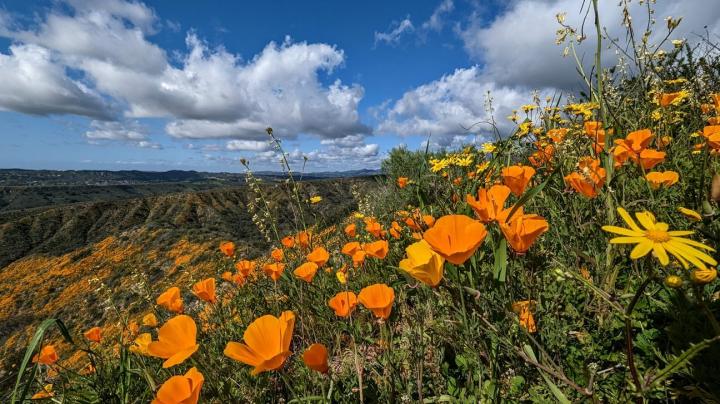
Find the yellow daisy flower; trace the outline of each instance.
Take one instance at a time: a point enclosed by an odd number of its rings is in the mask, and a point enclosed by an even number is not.
[[[626,210],[618,207],[618,212],[629,228],[608,225],[602,227],[603,231],[621,235],[610,240],[610,244],[637,244],[631,252],[630,258],[635,260],[640,258],[652,251],[664,267],[669,263],[668,253],[672,254],[687,270],[690,263],[699,268],[706,269],[705,263],[712,265],[717,265],[717,261],[697,248],[712,251],[716,250],[696,241],[682,237],[693,234],[693,231],[668,231],[668,223],[657,222],[653,214],[647,211],[636,212],[635,216],[642,227],[637,224]]]

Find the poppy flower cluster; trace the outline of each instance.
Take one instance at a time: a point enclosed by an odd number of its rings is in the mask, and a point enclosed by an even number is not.
[[[612,152],[616,167],[621,166],[630,160],[636,163],[645,171],[650,170],[664,161],[667,153],[654,149],[648,148],[649,144],[655,137],[649,129],[642,129],[628,134],[625,139],[620,139],[616,140]]]

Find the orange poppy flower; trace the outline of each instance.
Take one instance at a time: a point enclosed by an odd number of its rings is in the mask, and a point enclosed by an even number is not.
[[[240,286],[244,285],[247,279],[247,278],[240,273],[238,273],[232,276],[232,281],[235,285]]]
[[[389,231],[389,233],[393,238],[397,239],[401,238],[401,236],[400,232],[399,232],[393,228],[392,227]]]
[[[279,262],[283,261],[284,257],[284,252],[282,249],[278,248],[274,249],[273,249],[271,253],[271,257],[277,262]]]
[[[535,214],[523,214],[522,209],[518,209],[511,219],[509,223],[501,222],[500,225],[501,230],[509,244],[515,252],[520,253],[526,252],[539,236],[549,229],[549,225],[545,219]]]
[[[351,223],[344,228],[344,232],[348,237],[353,238],[356,236],[356,224],[352,223]]]
[[[446,215],[437,220],[435,226],[425,232],[423,238],[437,252],[444,258],[455,265],[462,265],[469,257],[473,255],[485,239],[487,232],[483,224],[464,215]]]
[[[180,295],[180,289],[177,287],[170,287],[157,298],[156,303],[161,306],[172,312],[181,313],[183,309],[183,301]]]
[[[155,327],[158,325],[158,321],[156,316],[153,313],[149,313],[143,317],[142,321],[143,325],[144,325],[148,327]]]
[[[404,188],[408,185],[409,179],[406,177],[398,177],[397,180],[397,184],[400,189]]]
[[[406,248],[407,258],[400,261],[399,268],[407,272],[413,277],[431,287],[436,287],[442,279],[443,275],[443,268],[445,260],[440,255],[435,252],[425,240],[420,241],[412,244]]]
[[[311,241],[311,233],[307,231],[300,231],[296,236],[296,242],[301,245],[302,248],[309,248]]]
[[[641,167],[645,170],[650,170],[657,165],[661,163],[665,160],[666,153],[659,151],[650,149],[646,149],[641,151],[639,155],[639,163]]]
[[[47,365],[53,364],[59,360],[59,356],[53,345],[46,345],[40,350],[39,354],[34,355],[32,362]]]
[[[325,248],[321,247],[316,247],[311,253],[306,256],[307,260],[315,263],[319,267],[324,266],[327,262],[329,258],[329,253]]]
[[[143,333],[138,336],[133,342],[133,344],[129,348],[130,351],[134,353],[149,356],[148,349],[149,344],[152,342],[152,337],[150,333]]]
[[[287,236],[281,239],[281,244],[287,248],[291,248],[294,247],[295,243],[295,238],[292,236]]]
[[[208,278],[194,284],[192,288],[194,294],[200,299],[207,302],[212,303],[216,302],[215,282],[215,278]]]
[[[533,168],[529,166],[516,165],[514,166],[506,167],[502,169],[501,174],[504,184],[509,187],[514,195],[519,197],[525,190],[535,172]]]
[[[658,102],[660,106],[665,107],[666,107],[672,104],[682,93],[680,92],[675,92],[671,93],[664,93],[658,94]]]
[[[190,316],[184,315],[178,315],[167,321],[158,331],[158,341],[151,342],[148,346],[148,353],[153,356],[166,359],[163,364],[163,368],[168,368],[181,363],[191,356],[200,347],[196,342],[196,336],[197,330],[195,322]]]
[[[92,342],[99,343],[101,342],[101,328],[96,326],[88,330],[84,333],[85,338],[90,341]]]
[[[181,376],[178,375],[170,377],[159,389],[155,398],[151,404],[195,404],[198,402],[201,388],[204,382],[204,376],[193,366],[185,375]]]
[[[664,172],[651,172],[646,175],[646,179],[650,184],[653,189],[657,189],[662,186],[669,187],[673,185],[679,181],[679,174],[674,171],[666,171]]]
[[[363,246],[363,250],[365,251],[368,256],[380,259],[384,259],[387,254],[389,249],[389,243],[385,240],[379,240],[374,242],[368,243]]]
[[[606,170],[600,166],[600,161],[589,157],[586,157],[581,159],[578,165],[579,169],[579,172],[574,172],[564,177],[565,182],[576,191],[589,198],[595,198],[604,184],[606,177]]]
[[[281,277],[285,267],[285,264],[276,262],[277,263],[269,263],[264,265],[263,268],[264,272],[274,281],[277,281]]]
[[[380,223],[376,221],[372,220],[373,221],[366,221],[366,231],[371,234],[376,238],[380,238],[381,237],[382,227]]]
[[[226,271],[221,274],[221,279],[226,280],[224,281],[231,282],[232,280],[232,273],[228,271]]]
[[[230,257],[234,256],[235,252],[235,244],[230,241],[220,242],[220,251],[225,255],[229,257]]]
[[[344,291],[337,293],[334,297],[329,300],[328,304],[334,311],[337,316],[342,317],[348,317],[354,310],[357,304],[357,296],[353,292],[349,291]]]
[[[527,300],[523,301],[519,301],[512,304],[512,309],[519,317],[519,321],[521,326],[526,329],[530,333],[535,333],[537,330],[535,321],[531,311],[531,306],[534,306],[534,301]]]
[[[357,250],[352,256],[353,266],[356,268],[360,267],[364,262],[367,254],[364,250]]]
[[[616,166],[619,166],[623,164],[629,159],[637,162],[639,158],[640,153],[645,150],[654,137],[653,133],[648,129],[644,129],[629,133],[625,139],[619,139],[615,141],[616,146],[612,150]]]
[[[351,257],[358,251],[362,249],[362,248],[359,242],[353,241],[355,242],[349,242],[344,245],[341,251],[342,253]]]
[[[306,366],[311,369],[324,374],[328,372],[329,368],[328,363],[328,353],[326,348],[323,344],[315,343],[310,346],[303,354],[302,359]]]
[[[127,327],[129,332],[131,335],[135,335],[139,333],[140,328],[137,322],[133,320],[134,321],[130,321]]]
[[[588,121],[584,123],[584,133],[593,140],[593,148],[596,153],[600,153],[605,147],[605,140],[606,132],[603,128],[602,122],[594,121]],[[612,130],[609,130],[609,133],[612,133]]]
[[[235,264],[235,268],[245,277],[249,276],[255,269],[256,265],[255,261],[243,260],[241,260]]]
[[[309,283],[312,281],[318,269],[318,265],[313,262],[305,262],[297,268],[293,272],[295,276]]]
[[[504,185],[494,185],[488,189],[482,188],[478,190],[478,198],[476,199],[471,195],[466,195],[466,201],[474,211],[479,220],[485,223],[489,223],[496,220],[511,192],[510,188]]]
[[[547,135],[553,142],[557,143],[561,143],[564,139],[568,132],[568,128],[555,128],[547,131]]]
[[[720,149],[720,125],[708,125],[703,128],[703,137],[705,137],[709,147],[713,149]]]
[[[265,315],[255,320],[249,325],[244,334],[242,343],[231,341],[227,343],[224,354],[230,358],[254,367],[251,375],[256,375],[260,373],[279,369],[291,354],[290,347],[294,329],[295,317],[293,311],[285,311],[278,317],[271,315]]]
[[[34,394],[31,398],[31,400],[36,400],[54,397],[55,394],[53,390],[53,385],[51,384],[46,384],[40,391]]]
[[[389,318],[395,297],[394,289],[384,284],[375,284],[366,287],[361,290],[358,296],[358,301],[366,308],[372,311],[375,316],[385,320]]]
[[[539,143],[536,143],[537,150],[528,158],[529,162],[535,167],[540,167],[551,162],[554,156],[555,152],[555,147],[551,144],[547,145],[543,145]]]

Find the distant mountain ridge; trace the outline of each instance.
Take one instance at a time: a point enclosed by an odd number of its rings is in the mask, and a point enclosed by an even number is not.
[[[38,170],[16,169],[0,169],[0,186],[47,186],[70,185],[133,185],[149,183],[192,182],[198,182],[215,183],[225,185],[237,185],[245,182],[245,173],[182,171],[184,170],[154,171],[122,170],[118,171],[100,170]],[[313,173],[294,173],[295,177],[306,179],[343,178],[373,176],[381,174],[380,170],[361,169],[363,170],[317,172]],[[271,178],[284,178],[287,174],[271,171],[252,172],[256,176]]]

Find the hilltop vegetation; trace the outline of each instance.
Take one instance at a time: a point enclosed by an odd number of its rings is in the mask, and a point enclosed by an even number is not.
[[[173,247],[129,261],[114,237],[95,247],[109,249],[119,266],[127,263],[138,275],[118,284],[109,273],[96,285],[106,293],[104,322],[92,318],[68,332],[61,315],[40,324],[19,364],[11,401],[29,397],[84,402],[224,403],[229,402],[657,402],[662,401],[717,402],[720,396],[720,289],[717,274],[720,216],[720,55],[713,37],[695,43],[670,39],[680,20],[667,19],[660,43],[648,43],[652,32],[635,32],[627,19],[629,48],[618,49],[628,58],[623,65],[604,70],[599,64],[605,44],[598,38],[593,72],[577,67],[588,89],[561,99],[535,96],[507,118],[516,124],[511,133],[494,132],[492,141],[455,150],[427,151],[393,150],[383,165],[386,181],[374,188],[349,187],[356,211],[343,216],[327,186],[309,190],[290,175],[276,186],[287,197],[275,199],[249,170],[247,212],[266,248],[251,252],[237,236],[205,244],[201,239],[159,244]],[[584,40],[581,30],[562,25],[559,39]],[[127,233],[144,247],[155,236],[150,233]],[[145,272],[158,263],[187,269]],[[282,147],[269,127],[267,133],[279,151]],[[7,302],[16,298],[12,292],[1,294]],[[282,169],[292,172],[286,160]]]

